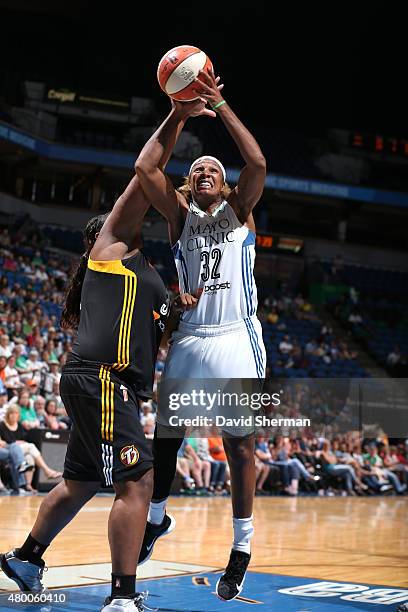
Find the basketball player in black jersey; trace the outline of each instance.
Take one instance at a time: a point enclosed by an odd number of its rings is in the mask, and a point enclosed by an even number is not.
[[[85,233],[86,250],[69,287],[62,316],[62,327],[79,327],[71,356],[63,370],[60,386],[62,399],[73,424],[66,455],[63,479],[42,502],[35,524],[23,546],[1,556],[1,569],[25,591],[41,592],[44,563],[42,556],[54,538],[96,493],[101,485],[113,487],[116,494],[109,518],[108,532],[112,561],[112,590],[102,609],[106,612],[145,610],[144,595],[136,592],[136,565],[143,538],[153,482],[153,458],[140,424],[137,400],[151,396],[156,355],[168,310],[166,290],[158,274],[140,250],[142,221],[149,206],[140,187],[138,177],[134,176],[125,191],[116,202],[110,214],[94,218],[88,223]],[[182,120],[173,131],[172,143],[163,154],[162,161],[164,167],[183,124]],[[195,114],[205,113],[203,103]]]

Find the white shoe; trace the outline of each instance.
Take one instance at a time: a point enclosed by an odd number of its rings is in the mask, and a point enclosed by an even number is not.
[[[145,606],[145,602],[148,596],[148,592],[144,592],[140,593],[136,593],[134,598],[131,599],[127,598],[117,598],[111,599],[110,597],[105,600],[103,608],[101,608],[101,612],[139,612],[156,611],[157,609],[150,608]]]
[[[19,559],[16,555],[17,550],[16,549],[0,556],[0,562],[1,568],[6,575],[17,584],[21,591],[39,593],[44,592],[44,587],[41,581],[42,581],[45,565],[43,561],[41,567],[28,561]]]

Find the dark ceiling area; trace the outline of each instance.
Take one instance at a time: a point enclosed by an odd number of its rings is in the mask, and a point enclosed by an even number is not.
[[[258,123],[329,124],[354,121],[376,124],[386,102],[393,102],[393,120],[401,103],[398,93],[401,87],[396,77],[405,37],[400,16],[386,8],[385,2],[373,3],[369,6],[348,8],[341,5],[332,5],[313,9],[303,7],[289,10],[261,0],[255,3],[242,2],[206,3],[110,3],[106,5],[92,1],[0,0],[2,32],[0,43],[3,64],[0,75],[0,96],[16,95],[19,81],[26,79],[52,81],[55,86],[78,87],[120,95],[137,95],[157,98],[159,104],[167,105],[159,90],[155,74],[158,61],[168,49],[179,44],[194,44],[207,52],[225,83],[225,93],[239,110],[256,116]]]

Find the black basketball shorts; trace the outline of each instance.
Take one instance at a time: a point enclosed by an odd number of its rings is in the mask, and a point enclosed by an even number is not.
[[[105,486],[109,486],[118,481],[130,479],[139,473],[154,467],[150,441],[146,439],[140,422],[138,401],[134,390],[129,384],[125,384],[109,366],[90,365],[83,362],[74,362],[65,364],[60,383],[60,393],[67,412],[72,421],[72,426],[66,454],[63,477],[67,479],[83,481],[100,481]]]

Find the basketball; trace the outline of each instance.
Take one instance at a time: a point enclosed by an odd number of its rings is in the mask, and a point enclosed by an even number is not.
[[[193,81],[198,75],[199,71],[212,68],[212,62],[203,51],[196,47],[188,45],[182,45],[173,48],[164,55],[159,63],[157,71],[157,77],[161,88],[167,95],[176,100],[183,101],[191,101],[198,98],[197,91],[197,84]]]

